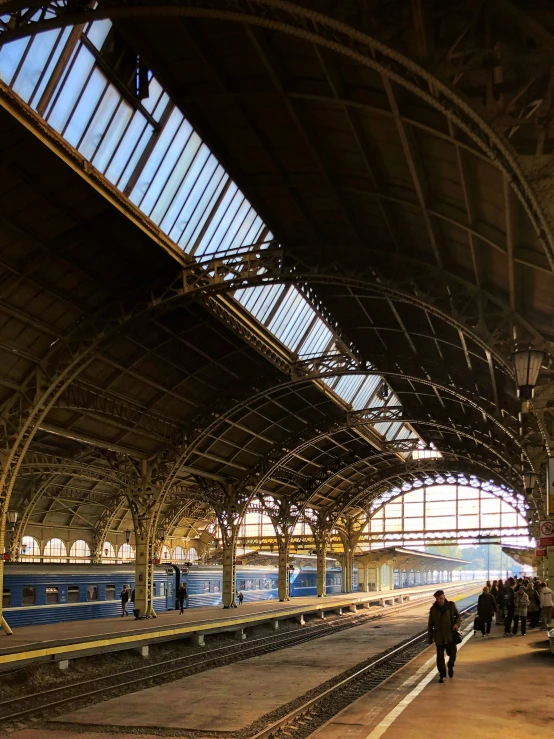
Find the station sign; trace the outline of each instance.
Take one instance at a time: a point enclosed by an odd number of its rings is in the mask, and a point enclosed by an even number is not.
[[[537,548],[535,552],[535,556],[538,557],[546,557],[547,555],[547,549],[545,548]]]
[[[539,548],[543,548],[547,547],[554,546],[554,518],[549,520],[541,521],[539,528]]]

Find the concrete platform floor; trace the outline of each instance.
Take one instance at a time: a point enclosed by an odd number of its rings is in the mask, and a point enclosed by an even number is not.
[[[87,707],[58,718],[57,722],[77,725],[81,728],[107,727],[111,729],[136,727],[145,730],[160,726],[160,715],[165,729],[204,731],[208,737],[210,731],[232,732],[242,729],[266,714],[270,713],[362,661],[421,631],[426,627],[428,610],[433,597],[419,604],[414,604],[411,612],[389,616],[386,621],[372,622],[304,644],[240,662],[238,665],[222,667],[160,686],[106,701],[99,705]],[[461,602],[467,606],[471,602],[467,599]]]
[[[544,631],[533,630],[524,637],[503,638],[503,628],[493,624],[491,638],[482,638],[481,634],[471,635],[458,654],[454,679],[439,685],[435,664],[435,649],[431,647],[379,688],[363,696],[312,735],[311,739],[428,739],[438,732],[447,734],[448,739],[467,739],[478,736],[482,739],[520,739],[524,736],[548,737],[554,735],[554,656],[550,652]]]
[[[116,638],[125,635],[168,629],[190,625],[196,625],[200,627],[216,626],[219,621],[232,621],[250,616],[254,621],[257,616],[262,618],[303,607],[307,608],[328,607],[333,603],[346,605],[359,598],[377,600],[381,597],[399,597],[405,594],[414,595],[421,591],[440,587],[436,585],[427,585],[392,591],[330,595],[323,599],[314,596],[306,597],[296,597],[287,602],[282,603],[276,600],[258,601],[244,604],[236,609],[224,609],[220,606],[186,609],[182,617],[176,610],[160,612],[156,619],[136,620],[131,616],[82,620],[14,628],[12,636],[7,636],[0,631],[0,656],[53,646],[60,646],[98,639]],[[467,583],[450,583],[441,587],[458,587]]]

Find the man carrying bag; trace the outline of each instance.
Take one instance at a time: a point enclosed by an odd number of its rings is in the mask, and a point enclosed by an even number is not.
[[[428,627],[428,640],[429,644],[435,643],[437,655],[437,667],[439,674],[439,682],[444,683],[446,677],[447,669],[445,662],[445,651],[448,656],[448,674],[451,679],[454,675],[454,665],[456,660],[457,646],[461,641],[459,632],[462,620],[455,603],[447,600],[443,590],[439,590],[434,593],[435,602],[430,609]]]

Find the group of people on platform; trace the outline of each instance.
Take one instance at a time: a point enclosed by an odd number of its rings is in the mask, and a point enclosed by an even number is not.
[[[496,623],[504,626],[504,636],[515,636],[521,623],[521,635],[525,636],[529,617],[529,628],[548,628],[553,615],[554,593],[546,584],[537,578],[529,579],[511,577],[505,581],[496,580],[491,584],[489,580],[478,600],[478,611],[477,616],[483,638],[489,636],[493,619],[496,615]],[[439,674],[439,682],[444,683],[447,675],[453,679],[458,646],[462,640],[460,633],[462,618],[454,602],[447,599],[443,590],[437,590],[434,595],[435,601],[430,609],[428,625],[428,644],[436,643],[437,667]],[[448,666],[445,660],[448,655]]]
[[[127,585],[124,585],[121,591],[120,595],[122,611],[121,616],[123,617],[129,615],[128,610],[127,611],[129,602],[135,603],[135,590],[133,587],[132,592]],[[177,602],[181,615],[183,614],[184,610],[187,606],[187,591],[186,584],[181,583],[177,591]],[[139,616],[135,614],[135,619],[139,619]]]
[[[486,637],[490,635],[492,621],[495,616],[497,625],[504,625],[504,637],[515,636],[519,629],[522,636],[526,635],[527,627],[534,628],[547,629],[552,618],[554,599],[554,593],[545,582],[541,582],[538,578],[529,579],[509,577],[505,582],[501,580],[487,581],[487,585],[483,589],[483,593],[479,596],[477,616],[482,636]]]

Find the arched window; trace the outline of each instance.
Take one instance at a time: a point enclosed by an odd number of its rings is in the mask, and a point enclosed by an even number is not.
[[[124,543],[119,548],[118,555],[118,559],[126,561],[135,559],[135,550],[130,544]]]
[[[474,479],[466,480],[438,476],[436,480],[431,478],[419,481],[419,487],[407,483],[401,488],[396,488],[385,492],[371,504],[372,515],[365,531],[370,534],[373,545],[385,546],[425,546],[426,534],[430,532],[452,534],[457,531],[463,531],[467,540],[484,532],[498,537],[502,542],[502,530],[509,530],[510,545],[529,546],[525,504],[521,496],[513,491]]]
[[[91,554],[89,544],[83,540],[76,540],[72,545],[70,549],[70,563],[85,563],[90,561]]]
[[[186,560],[189,561],[194,561],[198,560],[198,554],[196,549],[192,547],[187,550],[186,555]]]
[[[23,536],[20,549],[21,561],[30,562],[40,562],[40,547],[37,541],[32,536]]]
[[[47,542],[44,548],[44,554],[43,554],[45,561],[52,562],[65,562],[67,555],[67,550],[63,541],[58,538],[53,538]]]
[[[161,559],[165,561],[170,561],[171,557],[169,549],[167,546],[163,546],[165,547],[162,547]]]
[[[180,546],[178,546],[174,548],[173,553],[173,560],[176,561],[184,561],[185,559],[185,554],[184,549]]]

